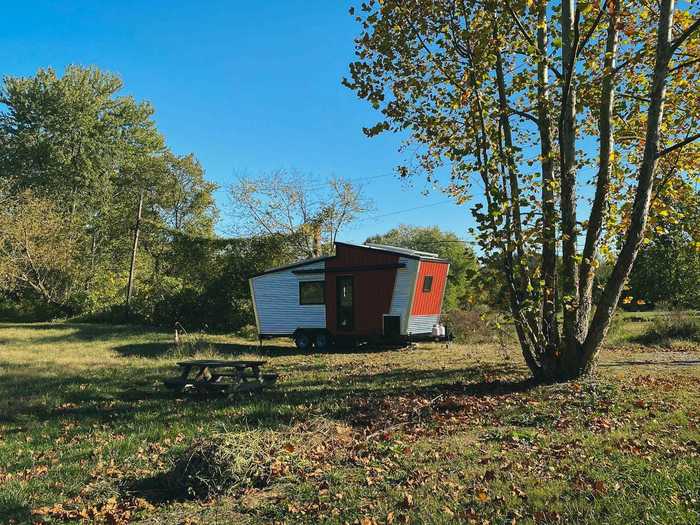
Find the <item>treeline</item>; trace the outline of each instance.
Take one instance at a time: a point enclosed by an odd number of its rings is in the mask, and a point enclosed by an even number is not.
[[[123,84],[117,76],[92,68],[69,66],[61,76],[49,68],[31,77],[6,77],[0,90],[0,320],[43,320],[68,317],[116,322],[138,322],[168,326],[179,320],[191,328],[236,329],[254,322],[247,278],[261,270],[297,259],[331,253],[334,242],[346,227],[373,210],[373,204],[355,183],[337,178],[323,181],[301,173],[279,171],[258,177],[238,177],[228,190],[231,204],[226,216],[235,228],[229,239],[215,233],[219,213],[213,194],[217,187],[207,180],[196,156],[172,153],[153,119],[154,107],[121,94]],[[628,288],[629,304],[665,302],[679,307],[696,307],[700,295],[700,197],[688,205],[684,220],[673,224],[656,223],[636,265]],[[436,252],[452,261],[444,309],[469,309],[477,304],[503,307],[505,292],[496,263],[478,259],[474,251],[454,234],[436,228],[402,226],[367,240]]]
[[[48,68],[29,78],[5,77],[0,97],[4,109],[0,115],[0,306],[3,318],[40,319],[71,316],[124,320],[130,312],[133,321],[163,324],[186,318],[194,323],[228,326],[251,322],[245,275],[285,257],[284,243],[275,237],[225,240],[218,239],[213,231],[218,214],[213,195],[216,186],[206,180],[201,166],[193,155],[180,156],[170,151],[153,121],[153,106],[119,94],[123,86],[118,77],[92,68],[68,67],[61,77]],[[133,278],[133,293],[127,313],[126,297],[130,273]],[[139,231],[139,242],[134,251],[134,234]]]

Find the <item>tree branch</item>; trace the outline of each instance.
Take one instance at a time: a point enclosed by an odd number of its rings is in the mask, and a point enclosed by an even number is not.
[[[700,139],[700,132],[683,140],[657,153],[657,158],[660,158],[699,139]]]
[[[677,65],[669,70],[669,73],[672,74],[683,68],[699,62],[700,62],[700,58],[696,58],[694,59],[688,60]]]
[[[700,28],[700,18],[699,18],[685,30],[675,39],[671,42],[670,49],[670,54],[673,54],[683,43],[686,40],[697,30]]]
[[[540,121],[537,117],[528,112],[516,109],[517,108],[507,107],[508,111],[512,114],[518,115],[529,120],[530,120],[539,126]]]
[[[592,304],[592,287],[595,274],[594,260],[597,256],[599,239],[603,228],[603,222],[606,214],[612,165],[611,161],[614,135],[613,130],[613,120],[615,88],[615,77],[614,73],[618,38],[618,5],[617,0],[613,0],[608,26],[604,59],[603,70],[607,73],[603,78],[601,94],[599,104],[600,113],[599,120],[599,169],[597,177],[595,194],[591,209],[579,273],[579,324],[587,327]]]
[[[509,2],[505,2],[506,8],[513,19],[519,32],[526,40],[531,46],[538,50],[541,59],[546,57],[543,51],[538,48],[537,44],[533,41],[524,25],[518,16],[512,8]],[[553,66],[548,64],[549,69],[554,73],[557,79],[562,80],[562,73]]]

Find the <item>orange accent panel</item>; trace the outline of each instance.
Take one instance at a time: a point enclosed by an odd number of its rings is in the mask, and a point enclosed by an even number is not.
[[[419,268],[411,315],[421,315],[440,314],[442,303],[447,277],[449,267],[448,263],[442,262],[420,261]],[[424,277],[432,276],[433,280],[430,292],[423,292]]]

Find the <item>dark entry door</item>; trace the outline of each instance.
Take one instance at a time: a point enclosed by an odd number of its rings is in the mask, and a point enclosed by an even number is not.
[[[337,314],[337,329],[343,331],[350,331],[354,329],[353,296],[353,276],[336,276]]]

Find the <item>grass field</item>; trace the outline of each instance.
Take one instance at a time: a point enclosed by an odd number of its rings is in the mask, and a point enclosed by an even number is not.
[[[252,343],[235,337],[210,336],[184,350],[172,347],[170,334],[129,327],[76,324],[0,324],[0,523],[49,523],[69,521],[120,523],[373,523],[700,523],[700,343],[667,340],[658,347],[639,344],[649,316],[621,315],[602,354],[597,379],[562,385],[532,386],[516,347],[486,343],[445,347],[429,344],[413,349],[299,354],[284,341],[267,342],[260,353]],[[161,379],[175,374],[174,363],[183,355],[257,357],[261,354],[281,377],[273,390],[232,399],[179,397],[162,389]],[[187,498],[174,490],[167,472],[194,440],[221,433],[234,441],[243,466],[236,486],[226,495],[203,500]]]

